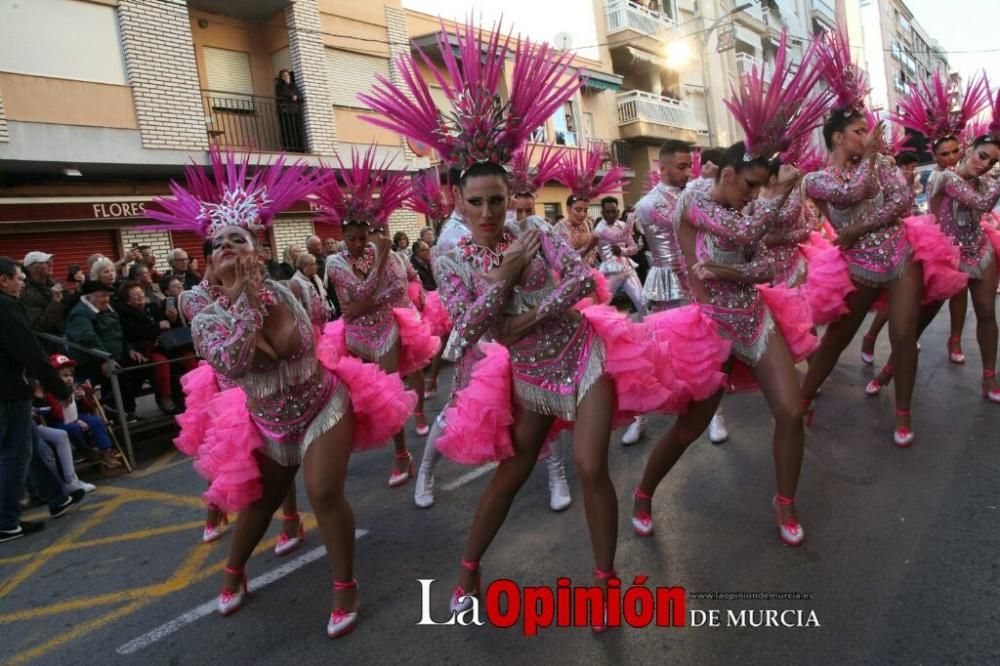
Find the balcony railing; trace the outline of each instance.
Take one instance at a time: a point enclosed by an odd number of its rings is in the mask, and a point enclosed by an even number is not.
[[[666,14],[646,8],[636,3],[625,0],[608,0],[606,5],[607,27],[607,34],[611,35],[620,31],[631,30],[654,38],[665,39],[667,32],[676,26],[677,22]]]
[[[633,91],[618,93],[617,98],[619,121],[620,125],[638,121],[642,121],[695,131],[703,131],[705,127],[704,123],[698,120],[692,106],[689,102],[667,98],[643,91]]]
[[[203,91],[202,96],[206,122],[206,130],[211,144],[223,147],[248,150],[306,152],[306,141],[301,112],[301,104],[261,96],[211,91]]]

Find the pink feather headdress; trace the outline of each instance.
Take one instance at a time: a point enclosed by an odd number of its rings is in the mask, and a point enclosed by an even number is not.
[[[443,114],[437,108],[415,58],[409,53],[401,54],[395,61],[404,84],[398,87],[380,74],[371,93],[358,95],[360,99],[383,116],[363,116],[366,121],[428,145],[450,166],[467,169],[479,161],[503,165],[536,128],[544,124],[580,87],[579,74],[570,66],[573,55],[569,52],[558,52],[546,43],[536,45],[526,38],[518,38],[512,48],[510,35],[502,36],[499,23],[486,35],[469,20],[463,30],[456,28],[457,56],[453,51],[444,24],[436,39],[446,72],[441,71],[421,49],[414,47],[424,65],[430,70],[451,104],[451,110]],[[507,55],[512,49],[514,54],[512,75],[509,82],[510,100],[503,103],[499,93]]]
[[[691,179],[700,178],[702,169],[701,158],[702,148],[697,146],[692,149],[692,160]]]
[[[386,159],[375,165],[375,146],[371,145],[361,157],[356,148],[351,148],[351,166],[345,166],[338,155],[338,169],[327,172],[336,175],[340,178],[331,177],[317,192],[317,203],[321,211],[315,221],[322,223],[343,225],[351,222],[366,223],[371,229],[386,229],[390,215],[400,207],[409,194],[409,181],[402,173],[389,171],[390,160]]]
[[[726,99],[725,103],[744,130],[747,156],[769,158],[777,154],[786,159],[785,153],[801,136],[805,136],[820,125],[832,99],[829,90],[815,91],[821,70],[813,66],[816,55],[816,43],[807,50],[799,67],[793,75],[791,63],[787,59],[787,32],[783,30],[774,65],[774,72],[770,82],[766,82],[762,71],[754,64],[750,73],[741,83],[739,92],[732,90],[732,99]]]
[[[1000,88],[994,93],[987,83],[987,91],[988,103],[991,114],[991,119],[988,126],[989,133],[993,135],[995,139],[1000,138],[1000,109]]]
[[[980,118],[968,122],[964,130],[958,138],[962,151],[967,150],[978,137],[990,134],[990,120]]]
[[[566,150],[554,178],[569,189],[575,197],[589,202],[624,187],[628,182],[625,178],[625,168],[614,163],[596,183],[597,175],[604,162],[603,151],[599,145],[592,144],[588,149]]]
[[[282,154],[271,165],[257,166],[251,174],[250,155],[236,156],[232,152],[222,153],[214,145],[209,153],[210,163],[208,169],[194,163],[185,168],[186,186],[172,180],[170,184],[171,197],[155,197],[152,202],[164,210],[147,207],[146,216],[163,224],[143,227],[147,229],[193,231],[203,236],[210,236],[227,226],[236,226],[256,232],[270,225],[276,215],[302,200],[325,182],[325,177],[314,170],[310,171],[300,162],[285,166],[286,155]]]
[[[649,171],[648,170],[645,191],[647,192],[655,188],[661,183],[660,170],[660,160],[654,160]]]
[[[548,182],[553,179],[559,170],[564,151],[552,144],[547,144],[542,147],[536,163],[532,166],[532,161],[535,156],[536,144],[528,144],[524,145],[514,152],[510,161],[510,180],[509,189],[512,194],[530,193],[532,196]]]
[[[826,32],[816,43],[818,47],[818,62],[823,78],[835,95],[836,111],[848,114],[852,111],[860,111],[864,106],[864,100],[871,89],[866,75],[853,60],[847,36],[840,29]]]
[[[947,138],[958,138],[969,121],[985,109],[989,101],[989,91],[984,77],[974,78],[966,88],[960,99],[960,104],[955,108],[955,96],[949,88],[948,77],[939,70],[931,75],[930,79],[910,84],[908,92],[899,102],[899,111],[891,116],[893,122],[925,135],[932,146]]]
[[[805,136],[792,147],[788,152],[788,163],[792,164],[804,174],[813,172],[821,169],[826,166],[827,160],[827,152],[824,147],[818,145],[813,141],[811,136]]]
[[[443,188],[441,184],[438,169],[436,168],[411,176],[410,193],[402,205],[403,208],[426,216],[435,223],[443,221],[450,216],[454,208],[455,203],[448,188]]]

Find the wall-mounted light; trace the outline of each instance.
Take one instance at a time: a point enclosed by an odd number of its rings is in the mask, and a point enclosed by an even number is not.
[[[197,20],[197,24],[200,28],[205,29],[209,26],[209,22],[207,19],[201,18]]]
[[[65,176],[74,177],[82,177],[82,173],[79,169],[73,168],[63,168],[62,172]]]

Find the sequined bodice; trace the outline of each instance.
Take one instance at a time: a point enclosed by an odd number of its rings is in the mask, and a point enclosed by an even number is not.
[[[960,248],[963,264],[975,264],[979,262],[987,248],[988,241],[980,226],[982,215],[992,209],[1000,196],[1000,180],[984,177],[964,179],[952,170],[941,173],[936,179],[931,194],[932,209],[941,228]]]

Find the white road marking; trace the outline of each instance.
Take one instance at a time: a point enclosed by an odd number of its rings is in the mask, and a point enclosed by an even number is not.
[[[133,654],[174,633],[184,627],[204,617],[216,612],[217,600],[212,600],[194,608],[145,634],[130,641],[117,648],[116,653],[123,655]],[[319,546],[307,552],[275,569],[265,573],[249,581],[249,588],[254,592],[290,574],[308,564],[322,558],[326,555],[325,547]],[[365,529],[356,529],[354,538],[359,539],[366,535],[369,531]]]
[[[497,467],[498,463],[492,462],[483,465],[467,473],[448,483],[441,486],[441,489],[447,492],[454,490],[470,482],[491,471]]]

